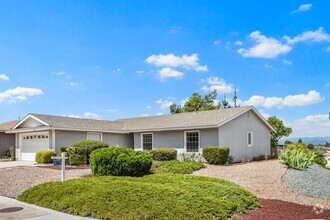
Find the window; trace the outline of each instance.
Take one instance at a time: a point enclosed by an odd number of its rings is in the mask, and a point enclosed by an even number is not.
[[[88,132],[87,135],[87,140],[89,140],[102,141],[102,133],[100,133]]]
[[[200,139],[199,138],[199,131],[188,131],[190,132],[185,132],[185,140],[186,152],[199,152]]]
[[[252,132],[248,132],[247,135],[247,143],[248,147],[252,147],[253,145],[253,133]]]
[[[153,134],[151,133],[144,133],[146,134],[142,134],[142,149],[145,150],[152,150],[153,144]]]

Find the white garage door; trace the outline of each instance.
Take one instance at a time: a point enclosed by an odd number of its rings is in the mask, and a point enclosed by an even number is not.
[[[48,132],[46,132],[41,133],[36,133],[24,134],[20,135],[20,142],[21,156],[21,160],[24,161],[35,161],[35,155],[37,151],[41,150],[45,150],[49,149],[49,136]]]

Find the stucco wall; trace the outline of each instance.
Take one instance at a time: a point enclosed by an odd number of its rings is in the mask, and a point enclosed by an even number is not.
[[[164,147],[169,148],[174,148],[178,150],[180,152],[184,152],[184,130],[179,130],[181,131],[167,131],[147,132],[144,133],[153,133],[153,148],[160,148]],[[216,128],[214,129],[200,129],[200,144],[201,148],[208,146],[217,146],[218,144],[218,129]],[[134,133],[134,149],[139,150],[141,150],[141,133]]]
[[[230,147],[230,153],[234,158],[235,163],[243,159],[247,159],[251,160],[254,156],[258,156],[262,154],[270,154],[270,131],[264,123],[263,124],[251,110],[224,125],[219,128],[219,146],[226,146]],[[248,148],[247,141],[247,132],[253,132],[253,146]]]
[[[9,147],[11,146],[15,146],[15,134],[6,134],[2,132],[0,134],[0,155],[4,155],[8,150],[9,152]]]
[[[62,146],[66,146],[70,145],[75,142],[83,140],[87,140],[87,132],[73,131],[56,131],[56,135],[55,140],[56,144],[56,151],[59,152],[59,148]],[[102,137],[103,141],[107,142],[110,146],[113,145],[117,145],[129,147],[133,147],[133,136],[128,134],[116,134],[102,133]]]

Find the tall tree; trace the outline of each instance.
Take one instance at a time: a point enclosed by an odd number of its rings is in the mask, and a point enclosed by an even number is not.
[[[302,139],[300,139],[299,138],[298,143],[303,143]]]
[[[190,96],[186,102],[185,102],[183,106],[175,104],[175,103],[170,106],[170,111],[172,114],[186,112],[194,112],[208,110],[220,109],[221,105],[219,101],[218,104],[216,101],[217,93],[215,89],[214,91],[210,93],[203,96],[202,96],[198,93],[193,93],[191,97]]]
[[[292,129],[288,127],[285,127],[283,121],[279,119],[274,116],[270,117],[268,119],[269,124],[274,128],[276,132],[271,131],[271,143],[272,147],[276,147],[278,146],[278,142],[282,137],[286,137],[290,135],[292,133]]]

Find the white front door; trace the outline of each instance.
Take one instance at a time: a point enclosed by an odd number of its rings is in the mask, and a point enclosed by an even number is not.
[[[35,161],[35,156],[37,151],[42,150],[48,150],[49,148],[49,132],[40,132],[36,133],[32,133],[20,134],[19,137],[20,144],[19,142],[20,149],[21,157],[20,157],[22,161]]]

